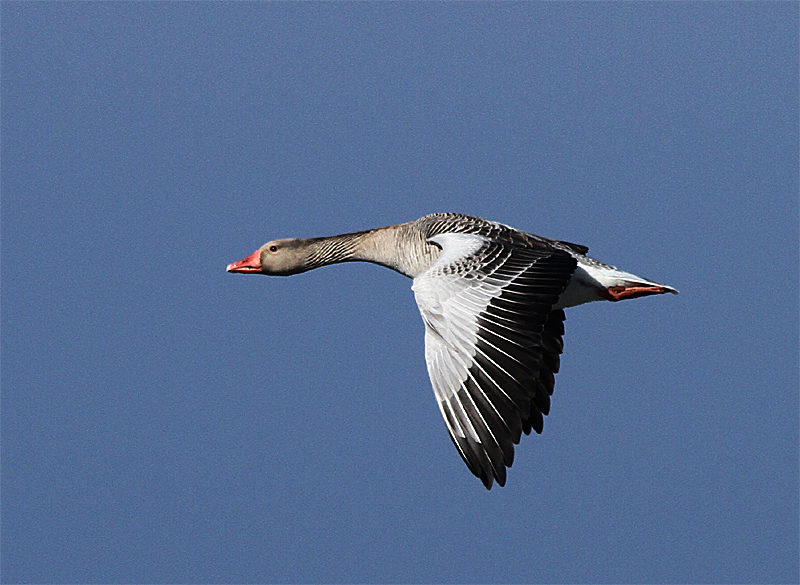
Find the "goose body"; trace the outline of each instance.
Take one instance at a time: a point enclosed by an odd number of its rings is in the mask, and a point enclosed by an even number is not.
[[[522,433],[543,432],[543,416],[548,414],[563,345],[565,308],[597,300],[614,301],[648,295],[679,292],[674,288],[642,278],[589,258],[585,246],[545,238],[479,218],[453,213],[437,213],[403,224],[325,238],[272,240],[244,259],[227,266],[228,272],[290,275],[337,262],[366,261],[386,266],[413,279],[412,289],[425,325],[425,355],[430,378],[439,407],[452,440],[469,469],[490,489],[494,481],[503,486]]]

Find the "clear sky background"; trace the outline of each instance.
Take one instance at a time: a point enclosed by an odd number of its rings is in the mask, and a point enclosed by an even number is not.
[[[9,583],[502,582],[797,583],[798,575],[798,8],[797,2],[565,3],[2,3],[2,581]],[[322,236],[404,222],[436,211],[458,211],[589,246],[594,257],[680,289],[681,294],[569,309],[562,368],[543,436],[523,437],[506,487],[486,491],[464,466],[448,437],[429,384],[423,357],[423,328],[406,278],[378,266],[348,263],[285,279],[226,274],[225,267],[272,238]]]

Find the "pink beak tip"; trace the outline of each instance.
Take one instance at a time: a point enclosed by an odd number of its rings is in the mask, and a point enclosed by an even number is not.
[[[232,273],[261,273],[260,254],[260,250],[257,250],[256,252],[237,262],[232,263],[227,266],[226,271]]]

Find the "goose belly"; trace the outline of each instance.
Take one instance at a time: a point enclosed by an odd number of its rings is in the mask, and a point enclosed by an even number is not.
[[[604,296],[605,288],[597,279],[579,263],[566,288],[559,298],[553,309],[562,309],[590,302],[602,300],[607,300],[607,296]]]

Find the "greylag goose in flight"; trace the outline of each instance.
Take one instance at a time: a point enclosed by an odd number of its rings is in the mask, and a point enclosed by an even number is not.
[[[413,279],[412,289],[425,326],[425,357],[432,386],[451,439],[470,470],[490,490],[494,481],[503,486],[522,433],[543,432],[543,415],[547,415],[563,348],[565,308],[597,300],[620,301],[649,295],[678,292],[674,288],[630,274],[587,257],[587,247],[533,235],[495,222],[454,213],[437,213],[403,224],[331,237],[271,240],[245,259],[228,265],[227,272],[289,276],[338,262],[363,261],[381,264]]]

